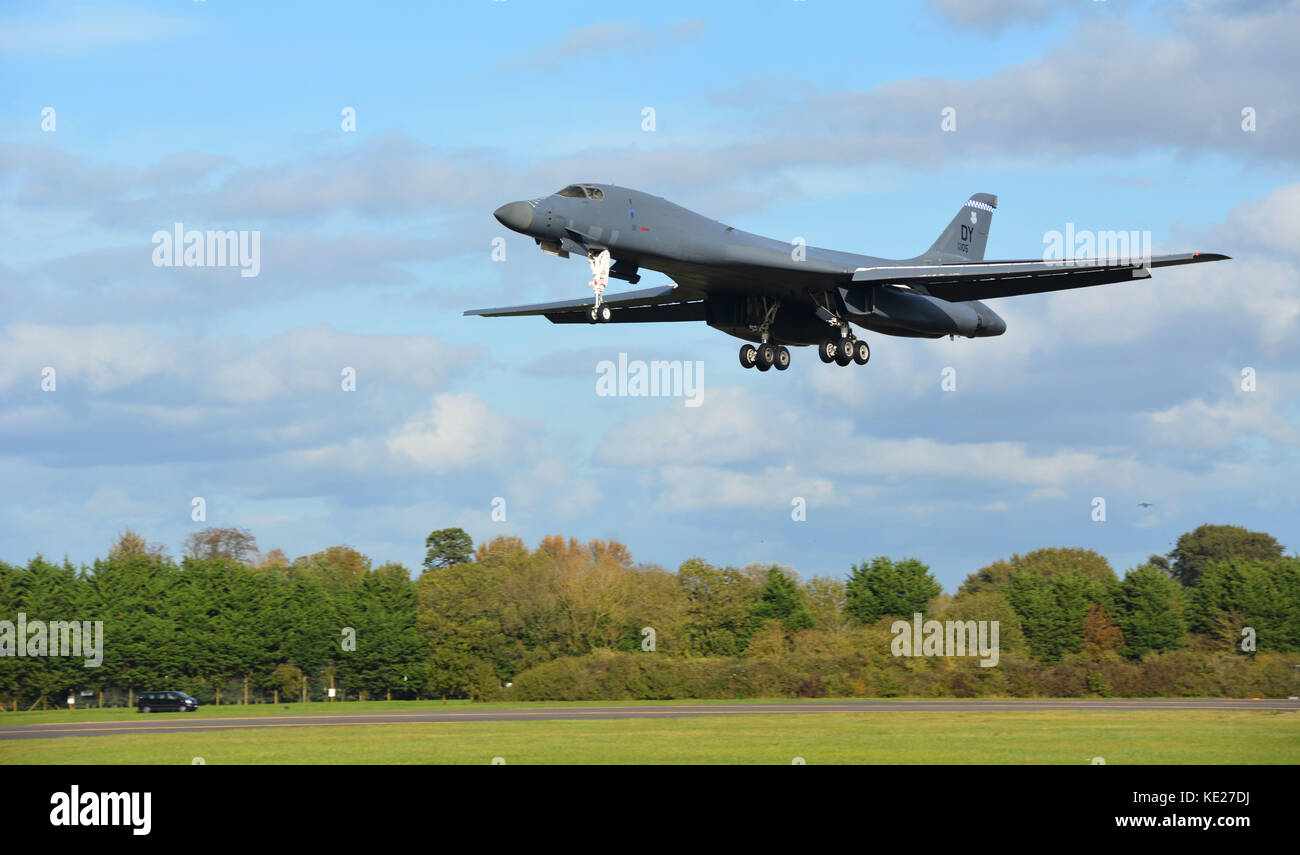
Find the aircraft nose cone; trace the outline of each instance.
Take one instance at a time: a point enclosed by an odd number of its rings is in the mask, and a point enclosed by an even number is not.
[[[532,224],[533,208],[527,202],[515,201],[502,206],[494,212],[494,217],[503,225],[513,230],[524,231]]]

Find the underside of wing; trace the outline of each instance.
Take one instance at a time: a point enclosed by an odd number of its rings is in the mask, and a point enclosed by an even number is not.
[[[650,322],[704,320],[703,301],[683,302],[675,284],[670,284],[637,290],[605,294],[602,302],[613,309],[612,322]],[[589,321],[586,310],[594,305],[594,296],[551,302],[464,311],[465,316],[474,315],[488,317],[530,316],[544,316],[556,323],[584,323]]]
[[[1027,260],[990,261],[952,264],[883,266],[857,269],[853,276],[854,283],[889,284],[906,288],[952,302],[959,302],[1064,290],[1150,278],[1150,268],[1224,260],[1229,256],[1213,253],[1185,253],[1157,256],[1145,260],[1111,261],[1100,259],[1075,259],[1055,261]]]

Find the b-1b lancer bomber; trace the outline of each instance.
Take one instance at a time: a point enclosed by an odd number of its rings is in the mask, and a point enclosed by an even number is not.
[[[997,197],[981,192],[970,197],[926,252],[912,258],[894,260],[786,243],[735,229],[653,195],[609,184],[573,184],[549,196],[505,204],[493,214],[506,227],[533,238],[544,252],[566,258],[575,253],[589,260],[593,297],[545,303],[472,310],[464,314],[492,317],[542,315],[554,323],[702,322],[748,342],[740,350],[740,363],[763,371],[789,368],[789,346],[816,345],[822,362],[866,364],[871,354],[867,342],[856,335],[854,326],[889,335],[927,338],[1000,336],[1006,329],[1005,321],[981,300],[1150,278],[1150,268],[1227,259],[1222,254],[1188,253],[1155,256],[1048,260],[983,260]],[[674,282],[644,289],[605,293],[610,278],[638,284],[642,268],[666,273]]]

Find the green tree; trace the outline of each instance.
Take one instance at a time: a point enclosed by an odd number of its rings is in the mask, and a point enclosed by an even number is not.
[[[854,564],[846,585],[845,612],[860,623],[871,624],[887,615],[908,617],[915,613],[924,613],[928,600],[942,592],[942,588],[933,577],[928,566],[913,557],[896,562],[885,556],[878,556],[869,563]]]
[[[1292,580],[1296,579],[1292,561],[1287,561],[1275,578],[1276,565],[1259,561],[1235,560],[1209,563],[1202,572],[1199,585],[1192,591],[1191,625],[1194,631],[1217,637],[1236,650],[1242,637],[1241,632],[1246,626],[1256,631],[1258,650],[1288,650],[1295,631],[1286,621],[1294,607],[1296,592],[1279,589],[1277,582],[1282,579]]]
[[[812,627],[814,622],[812,616],[801,598],[798,584],[779,568],[773,565],[767,572],[766,578],[759,592],[759,598],[749,608],[751,634],[758,631],[768,620],[777,620],[788,634]]]
[[[1105,558],[1092,550],[1074,547],[1050,547],[1031,551],[1023,555],[1013,554],[1010,559],[997,561],[969,575],[958,590],[959,594],[966,593],[971,594],[987,590],[1002,590],[1008,584],[1013,573],[1022,572],[1033,574],[1045,578],[1052,578],[1067,573],[1079,573],[1087,577],[1108,581],[1116,578],[1114,572]]]
[[[1283,557],[1283,547],[1272,536],[1262,532],[1255,532],[1239,526],[1205,524],[1179,537],[1174,548],[1168,555],[1171,566],[1171,575],[1185,586],[1194,587],[1199,584],[1202,575],[1209,563],[1236,560],[1275,563]]]
[[[1187,628],[1183,612],[1180,586],[1158,567],[1147,564],[1130,571],[1121,583],[1116,596],[1116,622],[1123,632],[1125,643],[1125,653],[1132,657],[1139,657],[1151,651],[1162,651],[1177,648]]]
[[[355,650],[342,650],[338,658],[340,673],[346,685],[364,691],[372,698],[387,698],[391,692],[398,697],[414,697],[426,681],[427,651],[416,630],[416,591],[408,573],[401,564],[387,564],[364,574],[356,593],[356,603],[349,618],[355,634]]]
[[[749,609],[758,596],[759,588],[734,568],[717,569],[697,557],[683,562],[678,571],[678,579],[686,594],[687,632],[691,654],[703,656],[738,656],[748,644],[751,626]]]
[[[34,699],[29,708],[63,705],[64,692],[81,687],[83,681],[91,677],[83,658],[52,655],[63,634],[50,627],[53,622],[75,621],[83,618],[81,590],[76,571],[66,559],[62,565],[54,565],[37,554],[15,580],[16,611],[24,613],[29,624],[38,621],[44,622],[47,629],[45,640],[47,655],[5,659],[0,670],[14,672],[20,692]]]
[[[840,632],[848,628],[849,621],[844,612],[846,591],[846,586],[844,580],[827,577],[814,576],[803,583],[802,590],[804,599],[818,629],[834,632]]]
[[[1024,652],[1026,645],[1022,621],[1003,593],[991,590],[985,590],[974,593],[960,594],[936,617],[941,620],[974,621],[999,621],[999,648],[1002,653]]]
[[[473,554],[473,543],[471,538],[462,528],[446,528],[433,531],[426,538],[426,556],[423,563],[424,570],[441,569],[471,561]]]
[[[1108,613],[1113,610],[1115,580],[1109,583],[1080,572],[1069,572],[1049,578],[1031,572],[1014,572],[1005,588],[1005,595],[1020,617],[1031,655],[1043,662],[1057,662],[1066,654],[1082,652],[1084,646],[1084,628],[1093,605],[1101,606]]]

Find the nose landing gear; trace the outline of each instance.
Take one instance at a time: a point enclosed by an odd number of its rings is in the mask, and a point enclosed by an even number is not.
[[[593,277],[589,284],[593,290],[595,298],[594,304],[588,312],[590,323],[607,322],[612,318],[612,312],[609,307],[603,304],[603,294],[608,284],[611,264],[611,257],[608,248],[597,251],[593,250],[588,253],[588,260]]]

